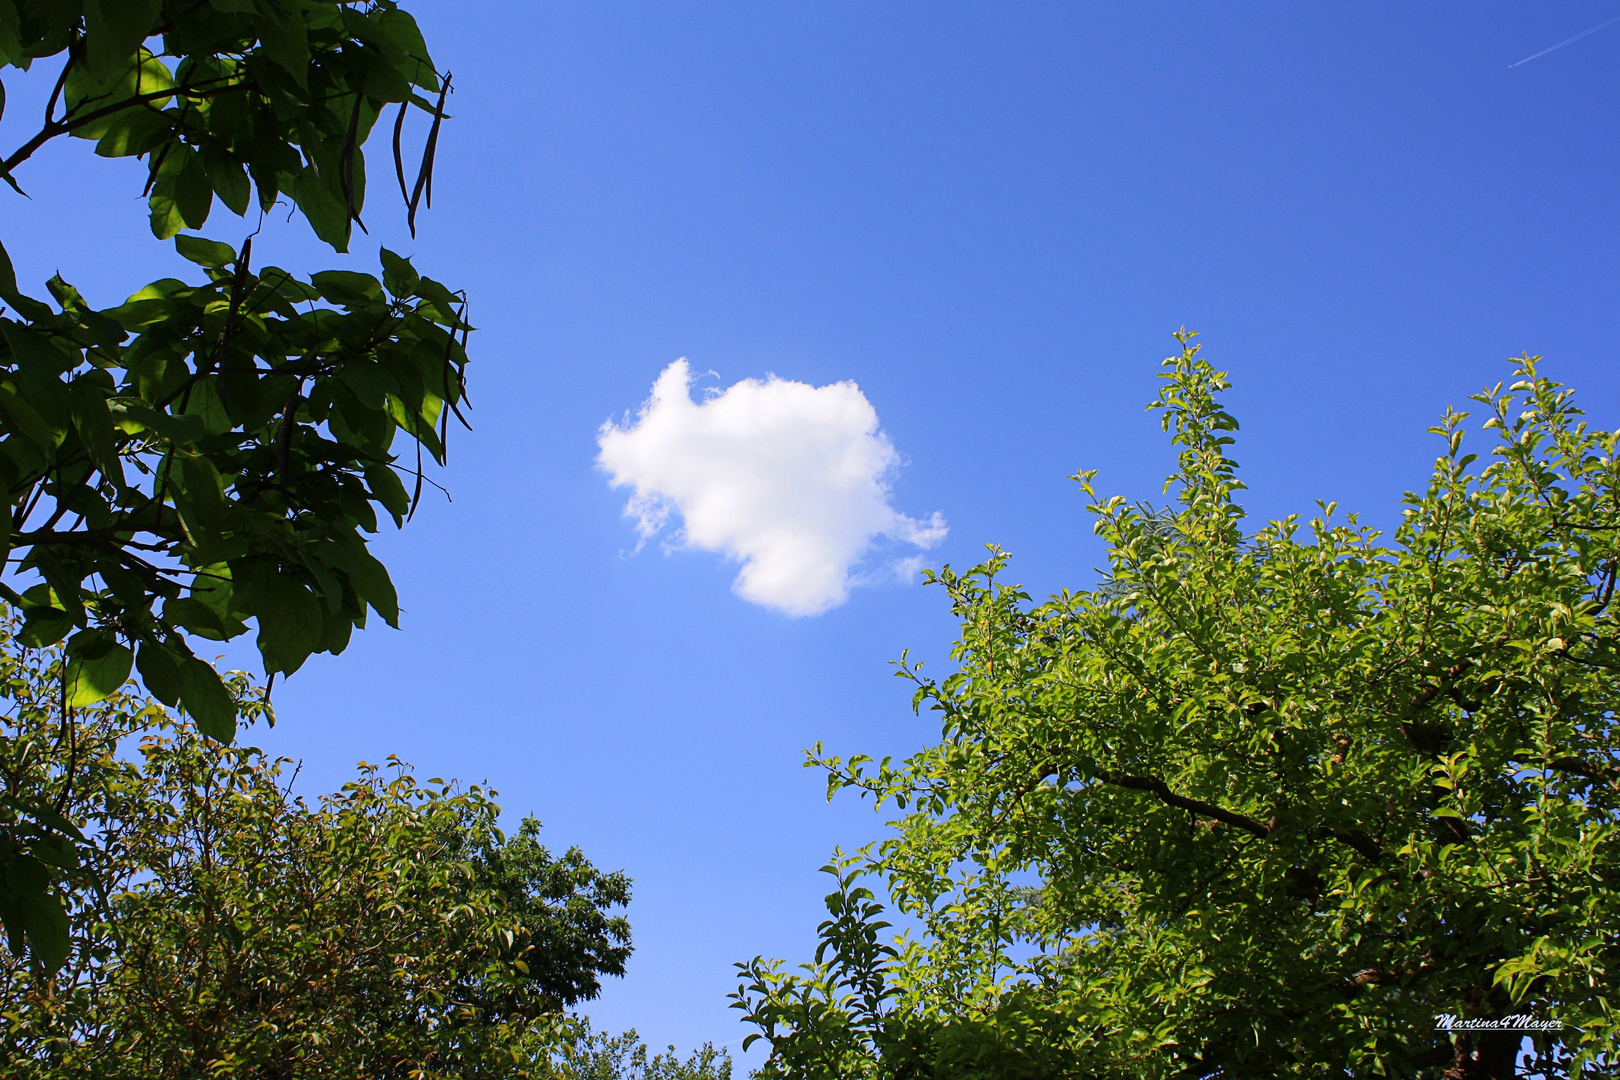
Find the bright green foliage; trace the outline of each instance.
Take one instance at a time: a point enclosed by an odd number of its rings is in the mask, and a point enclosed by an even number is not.
[[[553,1058],[554,1080],[731,1080],[732,1064],[729,1053],[706,1043],[683,1061],[672,1045],[665,1052],[649,1055],[648,1048],[633,1029],[619,1036],[610,1036],[593,1030],[588,1021],[579,1021],[574,1026],[570,1038],[559,1047]]]
[[[903,808],[897,836],[841,877],[816,963],[805,976],[759,960],[745,966],[737,1001],[774,1046],[764,1077],[1512,1076],[1521,1033],[1436,1033],[1436,1014],[1479,1019],[1522,1013],[1566,1026],[1537,1040],[1536,1071],[1565,1076],[1616,1059],[1620,971],[1620,756],[1615,719],[1620,687],[1613,594],[1620,559],[1620,435],[1587,429],[1565,390],[1523,357],[1511,385],[1477,395],[1496,442],[1486,463],[1463,451],[1463,414],[1449,411],[1435,431],[1447,444],[1424,493],[1409,495],[1393,544],[1328,504],[1307,524],[1292,516],[1245,535],[1229,445],[1237,424],[1218,404],[1227,383],[1183,336],[1156,403],[1179,451],[1174,508],[1157,510],[1094,494],[1092,473],[1078,476],[1109,549],[1110,578],[1097,588],[1036,603],[998,580],[1008,560],[1000,551],[968,573],[939,572],[961,626],[956,673],[937,683],[903,658],[900,672],[944,722],[944,740],[902,762],[812,757],[829,772],[830,793],[851,786]],[[893,955],[873,952],[879,907],[852,883],[860,870],[878,875],[901,910],[921,923]]]
[[[551,1055],[571,1037],[564,1008],[597,995],[602,976],[623,974],[630,927],[611,910],[629,901],[626,878],[597,871],[576,848],[554,858],[539,842],[532,817],[510,838],[499,831],[490,791],[415,780],[403,766],[363,766],[359,780],[312,806],[292,797],[286,765],[250,748],[223,746],[120,693],[82,712],[63,742],[54,697],[61,652],[17,654],[13,646],[0,655],[13,705],[1,768],[26,790],[59,789],[70,767],[78,773],[64,810],[88,835],[86,868],[100,888],[77,891],[62,941],[69,955],[62,971],[14,952],[0,967],[0,1077],[188,1078],[202,1076],[509,1078],[549,1075]],[[145,729],[139,766],[118,759],[117,742]],[[232,681],[250,715],[264,708],[242,678]]]
[[[38,647],[68,640],[67,705],[78,708],[103,699],[136,671],[154,697],[185,709],[212,738],[230,741],[236,720],[232,697],[191,643],[235,637],[254,620],[266,673],[293,673],[312,652],[340,652],[371,610],[394,625],[399,607],[387,570],[366,549],[380,507],[399,526],[412,514],[422,491],[424,452],[442,465],[450,415],[461,416],[468,331],[463,299],[384,249],[381,278],[339,269],[299,279],[282,268],[252,266],[250,236],[237,247],[179,231],[204,225],[215,196],[238,216],[290,198],[321,239],[342,252],[364,208],[365,143],[385,106],[398,104],[393,141],[397,177],[412,219],[431,186],[431,168],[449,80],[435,71],[414,20],[390,0],[0,0],[0,71],[58,57],[62,64],[41,130],[0,162],[0,175],[17,188],[17,171],[37,149],[63,134],[94,140],[98,156],[145,158],[153,233],[202,268],[202,284],[163,278],[101,312],[58,276],[48,283],[55,307],[20,292],[9,256],[0,252],[0,502],[0,553],[8,553],[18,587],[0,583],[0,595],[27,614],[22,640]],[[433,116],[415,186],[407,189],[400,141],[408,108]],[[393,443],[403,428],[415,456],[401,463]],[[0,875],[8,852],[25,840],[0,838]]]
[[[760,1031],[744,1038],[744,1050],[763,1037],[771,1046],[771,1056],[762,1075],[770,1077],[867,1077],[877,1075],[878,1057],[894,1058],[901,1035],[889,1014],[896,992],[888,978],[901,954],[884,940],[883,932],[892,925],[881,919],[883,909],[869,888],[856,884],[864,869],[861,859],[836,852],[833,861],[821,869],[834,876],[838,888],[825,898],[830,917],[818,927],[819,944],[812,964],[801,965],[808,975],[785,972],[780,961],[738,964],[746,980],[734,997],[735,1004]]]

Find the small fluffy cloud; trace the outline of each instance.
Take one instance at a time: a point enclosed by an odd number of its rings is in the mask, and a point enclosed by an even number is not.
[[[599,462],[614,486],[634,489],[625,511],[645,543],[679,513],[683,525],[676,540],[686,546],[717,552],[742,563],[733,590],[744,599],[795,615],[815,615],[844,602],[851,585],[873,578],[853,570],[880,536],[925,550],[942,540],[948,531],[938,512],[920,522],[893,509],[887,479],[899,462],[899,454],[881,430],[875,410],[853,381],[818,387],[781,379],[745,380],[699,403],[692,399],[690,365],[682,358],[663,371],[633,424],[605,423],[598,434]],[[902,560],[890,569],[901,572],[914,561]]]

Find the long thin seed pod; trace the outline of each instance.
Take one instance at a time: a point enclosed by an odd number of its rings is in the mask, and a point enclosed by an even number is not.
[[[413,518],[420,501],[423,485],[422,442],[419,434],[416,440],[416,472],[415,485],[411,503],[407,516],[407,523]]]
[[[410,104],[408,97],[400,106],[393,129],[392,146],[397,178],[403,200],[408,206],[410,202],[410,195],[405,178],[402,153],[402,132],[407,110]]]
[[[441,450],[447,459],[448,455],[448,449],[447,444],[449,411],[441,409],[440,425],[441,429],[440,434],[440,440]]]
[[[458,419],[467,430],[472,430],[470,425],[460,411],[456,400],[448,393],[449,387],[448,383],[449,373],[453,366],[451,358],[456,344],[454,329],[447,331],[447,341],[444,359],[444,370],[446,381],[446,391],[445,399]],[[465,397],[464,383],[459,373],[457,379],[457,397]],[[466,337],[464,333],[462,347],[464,353]],[[463,305],[463,321],[464,323],[465,304]]]
[[[431,132],[425,152],[429,160],[427,168],[427,180],[425,190],[425,201],[428,209],[432,208],[434,170],[432,162],[436,155],[436,146],[438,121],[437,119]],[[438,109],[439,119],[442,119],[444,95],[450,91],[451,74],[447,72],[441,92],[441,101]]]
[[[434,119],[425,146],[420,168],[408,206],[408,225],[412,238],[416,236],[414,221],[423,192],[430,180],[436,149],[436,144],[441,125],[444,118],[444,106],[450,87],[450,74],[447,72],[434,111]]]
[[[363,232],[369,233],[359,215],[355,205],[354,161],[358,148],[358,126],[364,98],[361,88],[357,85],[354,90],[355,100],[343,148],[340,153],[339,168],[340,184],[345,198],[346,214],[345,234],[346,238],[352,233],[351,223],[359,224]]]

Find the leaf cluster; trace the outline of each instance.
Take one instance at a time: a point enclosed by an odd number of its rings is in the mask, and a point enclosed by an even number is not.
[[[363,145],[386,106],[400,105],[396,130],[411,106],[428,112],[435,121],[415,193],[405,193],[413,211],[431,175],[431,156],[449,82],[436,71],[415,20],[391,0],[81,0],[0,0],[0,65],[27,70],[40,59],[65,57],[39,131],[0,162],[0,178],[22,191],[13,171],[53,138],[65,135],[93,141],[98,156],[146,158],[151,227],[160,240],[204,225],[216,196],[235,215],[272,208],[283,194],[293,200],[322,240],[342,252],[360,220],[367,188]],[[404,164],[395,130],[396,168],[404,190]]]
[[[90,311],[63,285],[64,312],[28,326],[0,318],[0,479],[16,509],[0,523],[22,571],[34,571],[41,583],[10,599],[28,616],[21,638],[36,648],[63,640],[99,692],[114,690],[137,662],[146,687],[166,705],[183,705],[215,739],[230,740],[234,718],[216,678],[192,654],[187,635],[223,641],[242,633],[253,618],[266,671],[292,673],[313,652],[340,652],[369,609],[395,625],[399,606],[386,570],[367,550],[363,534],[379,528],[374,504],[402,524],[415,504],[396,471],[391,447],[400,428],[442,463],[448,419],[462,395],[465,325],[445,287],[418,275],[407,260],[384,252],[384,279],[342,270],[317,273],[306,283],[273,266],[256,272],[225,246],[192,240],[180,249],[205,265],[211,280],[200,287],[165,278],[104,313]],[[74,705],[95,700],[88,686]]]

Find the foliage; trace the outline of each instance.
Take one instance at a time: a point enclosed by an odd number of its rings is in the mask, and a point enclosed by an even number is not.
[[[21,192],[16,172],[40,147],[63,135],[93,140],[97,156],[145,158],[152,231],[202,268],[202,284],[167,278],[150,283],[117,307],[98,311],[58,275],[48,283],[56,308],[20,292],[9,256],[0,248],[0,378],[0,545],[33,586],[21,592],[0,584],[0,594],[27,614],[23,641],[39,647],[67,639],[66,704],[77,708],[102,699],[138,670],[150,694],[184,708],[211,737],[228,742],[234,733],[233,698],[187,639],[229,640],[255,621],[266,673],[292,673],[314,652],[340,652],[371,610],[392,626],[399,616],[394,587],[363,536],[378,529],[376,505],[402,526],[422,493],[423,450],[443,464],[450,413],[460,416],[466,355],[465,301],[384,249],[382,277],[335,269],[300,280],[284,269],[251,265],[251,235],[237,247],[180,232],[205,225],[215,197],[238,216],[290,199],[324,242],[343,252],[365,206],[365,143],[385,107],[398,103],[393,142],[396,172],[412,218],[426,193],[449,81],[435,71],[415,21],[390,0],[0,0],[0,70],[63,57],[41,129],[0,163],[0,176]],[[434,118],[413,190],[406,188],[401,142],[407,110],[414,106]],[[27,828],[0,836],[0,874],[14,850],[30,850],[49,823],[24,812]],[[401,482],[393,443],[401,428],[415,442],[414,495]],[[21,908],[0,904],[0,920],[15,930]],[[43,894],[24,888],[22,905],[37,908]]]
[[[594,1031],[587,1020],[577,1022],[571,1038],[562,1044],[553,1059],[556,1080],[730,1080],[732,1068],[729,1052],[706,1043],[683,1061],[672,1045],[664,1052],[648,1056],[648,1048],[634,1029],[616,1037]]]
[[[1097,588],[1036,603],[999,579],[1008,557],[998,550],[968,573],[939,572],[960,625],[955,674],[937,682],[904,657],[899,672],[944,722],[943,740],[900,762],[813,756],[834,791],[851,787],[903,809],[896,836],[839,874],[815,963],[803,975],[759,959],[745,966],[736,1001],[773,1047],[762,1077],[1512,1076],[1521,1032],[1437,1033],[1437,1013],[1475,1020],[1522,1013],[1564,1026],[1535,1040],[1534,1070],[1551,1076],[1612,1071],[1618,1040],[1613,988],[1620,980],[1620,754],[1614,717],[1620,698],[1613,598],[1620,533],[1618,434],[1588,429],[1566,390],[1520,358],[1513,383],[1477,394],[1496,442],[1485,463],[1463,452],[1465,414],[1448,410],[1435,431],[1446,443],[1425,491],[1408,495],[1393,542],[1327,503],[1304,527],[1294,515],[1244,535],[1231,442],[1237,424],[1218,404],[1227,381],[1183,334],[1155,404],[1179,453],[1174,508],[1157,510],[1095,495],[1092,472],[1078,475],[1107,546],[1111,576]],[[873,948],[881,907],[854,880],[873,873],[919,929],[888,952]]]
[[[404,766],[362,766],[360,778],[312,806],[291,795],[286,766],[249,747],[221,745],[149,704],[118,693],[82,712],[63,742],[54,687],[62,662],[61,651],[17,653],[13,645],[0,658],[14,710],[5,742],[5,781],[31,791],[61,785],[65,771],[79,769],[64,811],[85,832],[96,889],[73,892],[66,968],[13,954],[0,967],[0,1077],[182,1078],[202,1075],[455,1078],[546,1076],[551,1052],[568,1035],[564,1009],[598,994],[601,976],[623,974],[630,927],[611,910],[629,901],[624,875],[597,871],[576,848],[555,858],[540,843],[532,817],[510,838],[500,832],[491,791],[416,780]],[[117,758],[118,742],[142,731],[139,766]],[[233,681],[250,716],[265,708],[240,676]]]
[[[874,1058],[893,1051],[888,1015],[895,992],[887,977],[900,953],[881,939],[891,924],[880,919],[883,909],[869,889],[856,883],[862,874],[861,859],[835,852],[834,859],[821,870],[834,876],[838,888],[825,898],[830,917],[818,926],[819,944],[812,963],[803,965],[806,976],[783,971],[781,961],[756,960],[739,966],[748,982],[734,996],[734,1007],[746,1009],[746,1019],[761,1030],[744,1038],[744,1050],[763,1037],[772,1048],[763,1076],[867,1078],[876,1075]]]
[[[26,71],[43,58],[64,57],[40,130],[0,162],[0,177],[20,192],[15,170],[43,146],[62,135],[94,141],[98,156],[147,158],[150,221],[159,240],[204,226],[216,195],[235,215],[245,215],[254,201],[267,212],[283,193],[292,199],[322,240],[342,252],[365,204],[366,174],[362,145],[386,106],[414,104],[434,116],[436,135],[449,76],[440,79],[415,20],[392,0],[51,0],[3,0],[0,4],[0,64]],[[430,155],[407,197],[412,213],[430,181]]]

